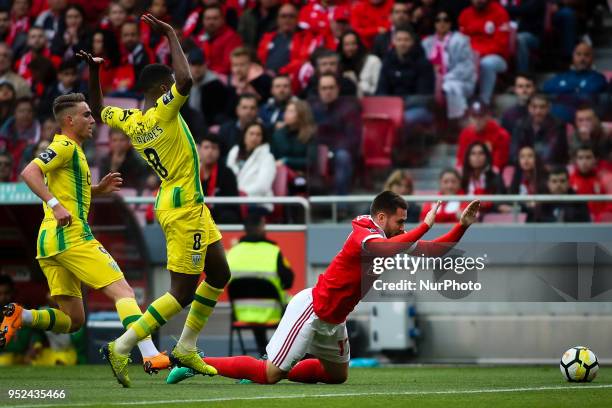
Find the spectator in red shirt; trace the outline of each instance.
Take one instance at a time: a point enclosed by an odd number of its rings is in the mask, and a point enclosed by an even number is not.
[[[492,159],[491,153],[486,144],[480,141],[476,141],[470,145],[466,151],[463,162],[462,177],[462,190],[467,194],[479,195],[492,194],[505,194],[505,187],[499,174],[493,170],[491,165]],[[481,212],[497,211],[497,206],[492,202],[481,202]]]
[[[208,67],[213,71],[226,75],[230,73],[230,53],[242,44],[240,37],[233,29],[226,25],[221,7],[215,6],[211,6],[206,8],[203,14],[203,31],[196,36],[196,42],[204,52]]]
[[[169,56],[170,52],[167,38],[151,30],[150,26],[140,19],[139,30],[141,34],[141,40],[146,47],[152,51],[158,61],[165,63],[169,63]],[[171,17],[168,13],[168,9],[166,0],[152,0],[150,5],[147,10],[151,14],[160,20],[170,24],[171,22]]]
[[[15,67],[16,72],[30,84],[32,84],[32,73],[29,66],[32,61],[37,57],[43,57],[51,61],[56,68],[60,66],[61,60],[59,57],[52,55],[47,42],[44,31],[41,27],[34,26],[29,29],[27,43],[29,51],[26,53],[16,62]]]
[[[348,15],[341,16],[340,14],[334,14],[335,9],[339,7],[332,4],[334,0],[314,0],[305,5],[300,11],[298,18],[300,28],[306,30],[312,34],[315,43],[313,49],[322,46],[331,49],[335,49],[336,43],[332,33],[331,22],[341,20],[349,20]],[[333,17],[343,17],[341,19]],[[341,8],[343,15],[345,13]]]
[[[572,189],[578,194],[607,194],[605,187],[601,181],[599,172],[597,170],[597,159],[595,155],[593,147],[587,144],[585,144],[577,148],[574,157],[574,168],[570,175],[569,183]],[[612,210],[612,206],[608,203],[604,202],[589,202],[588,205],[592,220],[597,222],[602,214],[608,207],[608,211]]]
[[[390,25],[389,16],[392,10],[393,4],[393,0],[361,0],[353,4],[351,11],[350,26],[358,33],[366,48],[371,49],[376,35],[386,32],[390,29]]]
[[[461,133],[458,140],[457,161],[457,168],[463,167],[463,161],[467,148],[473,143],[477,141],[484,142],[492,153],[492,162],[493,168],[497,171],[501,171],[508,161],[510,145],[510,137],[507,131],[500,126],[491,116],[489,110],[482,101],[476,100],[471,103],[469,113],[469,119],[470,123]]]
[[[506,10],[498,2],[489,0],[472,0],[472,6],[468,7],[460,14],[458,23],[461,31],[471,39],[472,48],[480,55],[480,97],[485,103],[489,104],[494,91],[497,74],[506,71],[509,48],[509,16]]]
[[[121,40],[120,47],[122,54],[121,64],[131,66],[134,72],[134,77],[137,81],[143,68],[155,61],[150,52],[142,42],[140,33],[138,23],[131,21],[126,21],[121,28]]]
[[[298,10],[294,4],[287,3],[280,8],[277,19],[277,23],[278,29],[264,34],[259,44],[257,53],[260,61],[266,69],[276,73],[289,75],[295,80],[299,69],[308,59],[312,38],[311,34],[307,31],[300,30],[297,23]]]
[[[461,187],[461,178],[459,173],[454,169],[445,169],[440,173],[439,180],[439,195],[465,195]],[[446,201],[441,203],[440,207],[436,213],[435,222],[438,223],[455,223],[459,218],[463,209],[467,204],[459,201]],[[426,215],[433,207],[437,203],[425,203],[422,208],[420,217],[420,221],[424,220]]]

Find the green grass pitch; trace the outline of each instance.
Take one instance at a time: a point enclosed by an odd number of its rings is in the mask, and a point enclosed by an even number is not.
[[[107,366],[78,366],[72,367],[0,367],[0,407],[121,407],[283,407],[386,407],[497,407],[612,407],[612,381],[606,375],[606,366],[601,369],[595,381],[589,384],[572,384],[564,382],[557,366],[533,367],[483,367],[409,366],[367,369],[351,369],[348,383],[340,385],[309,385],[284,382],[271,386],[237,384],[234,380],[217,377],[213,378],[195,377],[176,385],[166,385],[166,372],[151,377],[145,374],[139,366],[131,366],[132,389],[123,389],[116,383]],[[65,390],[66,398],[62,400],[8,399],[9,389],[46,390]]]

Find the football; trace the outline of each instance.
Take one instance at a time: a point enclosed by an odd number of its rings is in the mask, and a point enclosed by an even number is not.
[[[591,382],[596,376],[599,368],[599,364],[596,355],[586,347],[581,346],[577,346],[569,349],[562,355],[560,363],[560,369],[563,376],[567,381],[574,382]]]

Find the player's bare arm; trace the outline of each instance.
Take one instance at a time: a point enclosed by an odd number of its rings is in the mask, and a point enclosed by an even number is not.
[[[21,173],[21,177],[31,190],[33,192],[42,200],[46,202],[54,198],[45,183],[44,179],[44,175],[42,171],[35,163],[30,162]],[[68,226],[71,224],[72,218],[71,214],[58,202],[52,206],[54,216],[57,221],[58,226]]]
[[[480,200],[474,200],[465,208],[460,218],[460,224],[465,227],[468,227],[477,221],[478,212],[480,207]]]
[[[97,185],[92,185],[91,190],[92,196],[104,195],[119,191],[123,181],[120,173],[116,172],[111,172],[104,176]]]
[[[142,16],[142,20],[150,26],[152,30],[167,37],[169,42],[172,60],[172,65],[175,75],[176,85],[178,92],[182,95],[188,95],[193,84],[193,80],[186,57],[181,47],[179,40],[173,27],[150,14],[146,14]]]
[[[96,121],[101,123],[101,112],[103,108],[103,96],[99,78],[99,69],[101,64],[104,63],[104,59],[99,57],[93,57],[93,55],[82,50],[76,52],[76,56],[86,61],[89,67],[89,80],[88,84],[89,96],[89,106]]]
[[[429,228],[431,228],[435,222],[435,218],[438,210],[441,204],[442,203],[439,199],[436,203],[430,210],[426,215],[423,222],[429,226]]]

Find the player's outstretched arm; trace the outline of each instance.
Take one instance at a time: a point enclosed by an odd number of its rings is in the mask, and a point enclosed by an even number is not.
[[[442,256],[448,252],[463,236],[465,232],[477,219],[477,215],[480,207],[480,200],[474,200],[464,210],[460,218],[460,221],[447,233],[433,240],[429,241],[422,240],[418,241],[413,253],[419,254],[423,254],[427,256]]]
[[[170,25],[158,19],[151,14],[144,14],[141,19],[150,26],[152,30],[167,37],[169,42],[171,53],[173,69],[175,74],[176,86],[179,93],[184,96],[188,95],[192,86],[193,82],[187,59],[182,49],[174,28]]]
[[[52,207],[53,213],[59,226],[68,226],[71,222],[71,215],[56,199],[55,202],[49,202],[54,198],[45,183],[43,172],[40,167],[33,162],[30,162],[24,169],[21,174],[22,178],[31,190],[42,200]]]
[[[89,96],[89,105],[95,120],[101,123],[101,114],[103,107],[103,96],[99,76],[99,67],[104,62],[103,58],[97,57],[93,57],[93,55],[81,50],[76,53],[76,56],[84,60],[89,65],[89,80],[88,84]]]
[[[122,184],[122,178],[120,173],[115,172],[111,172],[104,176],[97,185],[92,185],[91,190],[92,196],[102,195],[120,191],[120,188]]]

